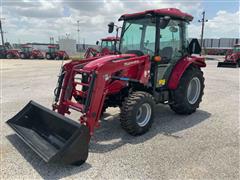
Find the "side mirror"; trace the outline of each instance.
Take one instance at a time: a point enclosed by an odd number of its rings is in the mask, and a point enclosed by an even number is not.
[[[192,39],[188,47],[189,54],[200,54],[201,52],[201,47],[197,39],[195,38],[196,39]]]
[[[108,33],[112,33],[114,29],[114,22],[110,22],[108,25]]]
[[[96,45],[99,45],[99,41],[96,41]]]
[[[170,30],[173,34],[174,33],[178,32],[178,29],[176,27],[172,26],[170,27],[169,28],[169,32]]]
[[[169,17],[171,16],[164,16],[164,17],[160,19],[160,28],[162,29],[166,28],[171,18]]]

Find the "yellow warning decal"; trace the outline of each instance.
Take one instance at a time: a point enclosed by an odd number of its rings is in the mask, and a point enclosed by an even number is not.
[[[160,81],[159,79],[159,85],[165,85],[166,81],[165,79],[161,79]]]

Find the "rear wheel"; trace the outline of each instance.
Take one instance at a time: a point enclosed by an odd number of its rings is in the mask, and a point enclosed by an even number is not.
[[[81,161],[77,161],[71,164],[71,165],[76,166],[81,166],[84,162],[85,164],[85,160],[79,160]]]
[[[146,92],[140,91],[136,91],[138,92],[134,92],[127,97],[123,103],[122,107],[121,108],[120,119],[121,125],[129,134],[134,135],[134,136],[143,134],[148,131],[151,126],[153,122],[154,116],[154,107],[155,103],[153,98],[152,95]]]
[[[170,105],[171,109],[177,113],[180,114],[190,114],[196,111],[202,99],[204,86],[204,80],[203,73],[199,68],[194,66],[190,66],[185,72],[181,78],[178,88],[172,92],[173,94],[173,99],[174,103]]]

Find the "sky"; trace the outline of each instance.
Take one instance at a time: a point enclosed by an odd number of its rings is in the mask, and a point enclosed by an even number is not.
[[[240,38],[240,0],[154,0],[72,0],[0,0],[0,12],[5,39],[11,43],[20,43],[35,42],[48,43],[51,36],[56,40],[60,37],[66,37],[67,33],[70,37],[77,40],[77,22],[79,19],[80,25],[80,43],[86,42],[87,43],[93,44],[98,40],[109,35],[107,31],[107,24],[112,21],[121,26],[122,22],[118,22],[118,18],[123,14],[128,13],[133,13],[149,9],[170,8],[178,8],[185,12],[192,14],[195,18],[188,28],[188,33],[189,37],[200,38],[201,25],[198,21],[201,17],[202,10],[206,11],[206,18],[208,21],[205,26],[204,38]]]

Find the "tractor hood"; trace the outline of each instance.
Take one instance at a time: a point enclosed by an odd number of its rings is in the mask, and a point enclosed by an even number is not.
[[[10,49],[6,51],[10,52],[19,52],[19,50],[15,49]]]
[[[84,69],[89,71],[94,70],[99,67],[110,61],[117,60],[126,59],[134,57],[136,57],[136,55],[134,54],[122,54],[120,55],[110,55],[104,56],[90,62],[86,65],[85,64]]]

